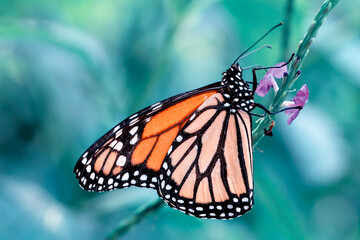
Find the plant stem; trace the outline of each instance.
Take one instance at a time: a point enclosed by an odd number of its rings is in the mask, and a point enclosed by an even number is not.
[[[290,28],[291,30],[291,25],[293,13],[294,0],[287,0],[284,23],[283,32],[283,39],[282,43],[283,47],[282,52],[282,59],[285,59],[288,54],[289,50],[289,40],[291,33]]]
[[[292,87],[294,83],[299,76],[298,72],[305,58],[309,51],[309,49],[315,38],[319,29],[325,20],[330,11],[335,7],[339,0],[328,0],[323,3],[321,8],[316,15],[304,37],[300,42],[293,61],[289,65],[289,73],[283,80],[281,87],[270,106],[270,111],[275,111],[279,110],[289,91]],[[124,234],[148,215],[158,210],[163,205],[163,201],[160,198],[152,202],[137,209],[133,215],[128,218],[123,220],[114,230],[110,232],[106,238],[108,240],[113,240]],[[262,118],[257,126],[253,131],[253,147],[255,147],[264,135],[264,129],[269,127],[271,120],[269,116]]]
[[[109,233],[105,239],[108,240],[112,240],[116,239],[127,232],[144,218],[157,210],[162,206],[163,206],[163,200],[159,199],[157,199],[145,205],[140,207],[135,211],[133,215],[128,218],[127,218],[120,222],[116,228]]]
[[[294,58],[291,62],[288,67],[288,75],[284,78],[280,89],[269,108],[270,111],[278,111],[285,99],[289,91],[292,87],[296,80],[300,75],[299,71],[303,62],[309,51],[309,49],[315,38],[319,29],[322,25],[330,11],[335,7],[339,0],[328,0],[323,3],[321,9],[317,13],[315,17],[311,23],[304,37],[300,42]],[[262,118],[257,126],[253,131],[253,139],[258,140],[262,139],[264,135],[263,133],[264,129],[269,127],[271,119],[267,116]],[[254,141],[254,148],[259,141]]]

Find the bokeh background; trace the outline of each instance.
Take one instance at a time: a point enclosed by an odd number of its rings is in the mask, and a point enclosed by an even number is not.
[[[158,197],[156,191],[134,188],[98,194],[85,192],[79,187],[73,171],[75,163],[84,150],[109,129],[129,115],[159,100],[220,80],[221,74],[243,50],[249,46],[271,27],[287,17],[287,0],[219,1],[213,0],[199,1],[148,1],[144,0],[104,1],[77,0],[44,1],[1,0],[0,6],[0,239],[101,239],[139,207]],[[244,216],[231,221],[201,220],[185,215],[166,206],[147,217],[124,235],[124,239],[349,239],[360,239],[360,135],[359,130],[360,108],[360,1],[340,1],[323,26],[304,63],[301,76],[295,86],[298,90],[305,82],[310,88],[310,101],[292,125],[287,126],[285,114],[277,115],[273,138],[264,138],[255,150],[255,208]],[[273,46],[272,50],[264,49],[241,61],[242,67],[255,64],[270,65],[287,60],[296,49],[310,22],[322,4],[322,0],[294,1],[289,34],[284,35],[283,29],[278,29],[262,42]],[[272,99],[271,94],[263,99],[256,98],[266,106]]]

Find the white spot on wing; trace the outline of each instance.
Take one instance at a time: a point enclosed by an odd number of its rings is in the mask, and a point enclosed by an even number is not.
[[[117,142],[117,140],[115,140],[111,142],[109,146],[112,148],[114,147]]]
[[[136,118],[134,119],[130,122],[129,126],[131,126],[138,122],[139,120],[140,119]]]
[[[163,164],[163,168],[166,170],[168,167],[168,165],[165,161]]]
[[[153,108],[152,110],[154,111],[161,108],[162,106],[162,104],[159,105],[154,107]]]
[[[136,143],[138,139],[138,135],[137,134],[131,139],[130,144],[133,145]]]
[[[115,132],[120,129],[120,126],[119,125],[115,127],[113,131],[114,132]]]
[[[123,143],[122,142],[119,142],[115,145],[114,149],[118,151],[120,151],[122,149],[123,145]]]
[[[167,154],[170,154],[172,151],[173,146],[171,145],[169,149]]]
[[[122,129],[120,129],[120,130],[116,132],[115,138],[119,138],[119,137],[122,133]]]
[[[161,102],[158,102],[156,103],[152,105],[151,104],[151,108],[153,108],[161,104],[159,103]]]
[[[120,155],[117,160],[116,163],[117,166],[124,166],[126,161],[126,157],[124,155]]]
[[[123,181],[127,181],[129,178],[129,173],[127,172],[122,176],[121,180]]]
[[[129,119],[132,119],[138,116],[137,112],[136,114],[132,115]]]
[[[99,184],[103,184],[104,178],[100,177],[98,181]]]
[[[136,126],[132,128],[129,132],[132,136],[133,135],[137,132],[138,128],[138,126]]]

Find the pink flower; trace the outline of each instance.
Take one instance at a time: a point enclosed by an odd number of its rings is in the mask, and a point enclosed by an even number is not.
[[[286,65],[280,68],[273,68],[268,71],[260,82],[257,87],[256,92],[260,97],[264,97],[269,91],[272,86],[275,92],[276,93],[279,89],[279,88],[276,82],[275,78],[282,78],[287,72],[287,67]],[[280,66],[284,64],[284,62],[282,62],[275,65],[276,66]]]
[[[289,125],[295,120],[298,115],[300,111],[305,105],[308,101],[309,97],[309,92],[308,88],[306,84],[304,84],[293,99],[292,101],[284,101],[283,105],[286,107],[301,107],[301,109],[293,109],[285,110],[285,114],[290,115],[287,121]]]

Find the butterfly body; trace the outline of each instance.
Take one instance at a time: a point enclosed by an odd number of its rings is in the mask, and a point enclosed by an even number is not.
[[[238,64],[233,64],[227,71],[223,73],[223,77],[221,83],[223,87],[222,94],[224,98],[226,103],[230,104],[231,109],[240,109],[246,111],[251,111],[254,107],[253,93],[248,84],[243,80],[242,75],[242,71]]]
[[[241,68],[237,65],[233,64],[223,75],[221,82],[213,84],[166,99],[140,111],[125,120],[113,128],[90,147],[77,162],[74,171],[80,182],[80,186],[86,190],[99,192],[132,186],[151,188],[156,190],[161,198],[170,206],[187,214],[202,218],[229,219],[242,215],[251,209],[253,204],[253,177],[252,140],[251,131],[252,125],[250,112],[255,106],[253,98],[253,92],[242,78]]]

